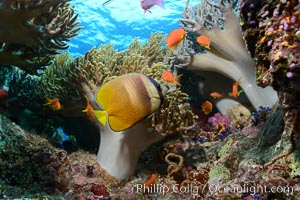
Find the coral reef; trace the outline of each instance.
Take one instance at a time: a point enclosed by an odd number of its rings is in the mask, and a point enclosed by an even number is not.
[[[1,191],[0,198],[10,198],[19,197],[26,191],[34,193],[38,190],[40,194],[54,193],[59,184],[59,180],[57,178],[57,168],[59,168],[65,160],[67,153],[63,150],[53,148],[46,139],[33,135],[28,134],[15,124],[11,122],[4,116],[0,114],[0,136],[1,140],[0,147],[1,162],[0,167],[0,180],[3,184],[0,190]],[[10,185],[15,187],[5,189],[4,185]],[[27,173],[30,168],[31,173]]]
[[[36,70],[49,64],[52,57],[50,56],[57,54],[59,50],[68,48],[66,41],[77,34],[81,27],[75,27],[79,22],[76,21],[77,15],[67,2],[70,0],[44,0],[38,1],[16,0],[3,0],[0,5],[0,39],[0,63],[2,66],[9,65],[14,65],[30,73],[35,74]]]
[[[69,102],[60,113],[66,115],[72,114],[81,116],[84,114],[80,111],[85,107],[86,102],[83,96],[87,96],[95,108],[97,105],[94,101],[94,96],[101,85],[119,75],[135,72],[144,74],[162,83],[161,74],[167,69],[167,65],[163,64],[164,58],[161,46],[164,37],[160,34],[153,34],[147,43],[142,45],[138,40],[133,41],[127,50],[121,52],[115,51],[112,45],[104,45],[99,47],[99,49],[93,49],[86,53],[84,57],[80,57],[70,62],[67,57],[62,59],[65,62],[56,62],[48,67],[43,74],[39,76],[36,88],[34,91],[35,95],[42,99],[46,96],[59,98],[63,102]],[[178,88],[173,91],[167,93],[166,97],[161,109],[147,122],[153,128],[155,132],[165,135],[175,134],[180,133],[190,126],[194,123],[194,117],[187,102],[188,96]]]
[[[45,113],[59,115],[66,117],[86,117],[86,113],[82,112],[86,105],[85,95],[95,110],[98,106],[94,98],[101,85],[114,78],[120,75],[133,72],[142,73],[162,83],[161,74],[168,68],[164,62],[164,54],[161,45],[164,37],[160,34],[153,34],[150,39],[146,44],[141,45],[138,40],[133,41],[127,50],[121,52],[115,51],[112,45],[105,45],[101,46],[97,49],[93,49],[87,52],[83,57],[79,57],[73,60],[68,54],[62,54],[56,57],[55,61],[43,72],[37,76],[29,76],[34,82],[26,89],[31,92],[29,100],[26,107],[44,115]],[[121,167],[125,165],[126,160],[130,163],[126,177],[131,175],[134,171],[140,153],[152,143],[163,137],[173,135],[180,134],[194,126],[196,116],[194,116],[188,103],[188,95],[182,92],[179,87],[167,93],[160,110],[151,117],[122,133],[112,134],[109,127],[102,127],[97,121],[89,122],[95,124],[98,128],[101,135],[101,143],[102,147],[108,145],[107,150],[115,145],[115,149],[120,148],[120,152],[125,152],[122,150],[125,145],[128,149],[132,148],[136,150],[128,152],[135,152],[136,156],[130,156],[122,153],[124,162],[121,164],[112,165]],[[52,98],[58,98],[62,104],[62,109],[58,111],[54,111],[45,106],[45,97]],[[6,81],[11,84],[10,88],[17,88],[19,82],[15,80]],[[98,159],[107,154],[102,148],[100,153],[98,153]],[[30,105],[31,99],[34,99],[41,104]],[[137,144],[135,141],[137,136],[141,137]],[[126,170],[123,167],[123,171],[118,169],[116,172],[121,173]],[[116,163],[121,163],[121,159],[115,159]],[[108,134],[114,137],[105,137]],[[104,140],[110,138],[111,142]]]
[[[152,34],[149,40],[143,45],[136,39],[127,50],[117,52],[112,45],[103,45],[87,52],[84,56],[73,59],[66,53],[62,53],[56,57],[51,65],[37,75],[29,75],[17,67],[0,67],[0,84],[6,91],[1,93],[6,99],[0,101],[0,198],[7,199],[121,199],[298,199],[300,182],[299,123],[298,59],[299,37],[295,28],[299,21],[299,4],[295,1],[257,1],[245,0],[240,3],[243,32],[247,42],[247,46],[257,65],[257,81],[262,87],[271,86],[278,92],[280,103],[272,108],[266,107],[271,101],[265,99],[256,92],[254,64],[247,52],[238,28],[236,15],[237,1],[215,1],[203,0],[202,3],[191,9],[186,8],[182,25],[188,32],[183,45],[173,52],[170,65],[190,69],[197,65],[203,70],[214,70],[227,76],[234,80],[245,77],[243,88],[250,99],[258,97],[257,103],[252,99],[252,104],[258,111],[252,113],[242,105],[233,105],[226,114],[213,113],[200,120],[192,112],[189,103],[189,96],[183,92],[183,88],[169,84],[170,88],[160,109],[152,116],[123,132],[115,132],[93,120],[89,120],[83,110],[86,106],[86,97],[94,109],[99,108],[93,97],[102,85],[118,76],[132,72],[145,74],[164,85],[161,74],[167,70],[171,70],[167,65],[167,51],[161,47],[164,37],[160,34]],[[61,144],[63,133],[74,134],[65,129],[67,122],[75,129],[79,129],[81,139],[86,138],[88,145],[95,143],[93,135],[101,135],[100,146],[105,149],[94,156],[95,150],[90,148],[91,153],[81,150],[69,150]],[[211,50],[204,49],[195,43],[195,36],[206,34],[211,40]],[[104,169],[99,160],[101,153],[115,161],[115,169]],[[62,109],[54,110],[45,105],[46,98],[58,98],[62,105]],[[59,148],[55,148],[46,140],[39,136],[47,132],[51,133]],[[111,152],[112,147],[122,153],[123,158],[114,157]],[[31,123],[36,123],[30,134],[23,130]],[[201,62],[210,57],[208,68]],[[113,173],[118,169],[123,175]],[[253,87],[247,91],[247,83]],[[194,97],[196,103],[202,97]],[[104,135],[109,134],[113,142]],[[15,5],[23,8],[21,3]],[[12,120],[20,124],[22,128],[16,124]]]
[[[299,2],[294,0],[288,1],[281,1],[264,1],[262,5],[255,1],[243,1],[240,7],[241,11],[241,16],[245,22],[242,27],[248,45],[252,55],[255,59],[257,64],[257,82],[262,86],[272,86],[277,91],[279,98],[279,102],[285,109],[285,128],[282,137],[289,137],[291,145],[287,151],[274,158],[269,162],[265,164],[265,168],[273,168],[272,165],[281,158],[289,155],[294,151],[296,144],[296,137],[300,135],[299,118],[300,113],[299,108],[299,86],[300,82],[299,75],[299,62],[300,58],[299,31],[300,16],[297,10]]]
[[[245,135],[232,133],[222,141],[214,142],[208,142],[198,145],[188,140],[188,133],[182,135],[182,139],[176,139],[153,146],[143,155],[157,156],[161,155],[163,159],[159,160],[153,160],[147,163],[141,160],[138,174],[134,175],[129,179],[122,181],[113,178],[97,163],[95,155],[82,151],[73,152],[69,154],[63,150],[54,148],[44,139],[34,134],[28,134],[1,114],[0,119],[0,137],[2,138],[0,148],[1,160],[0,183],[1,181],[0,198],[52,198],[75,199],[97,199],[101,198],[124,199],[141,199],[145,198],[156,199],[183,198],[187,199],[192,198],[196,199],[207,198],[215,199],[220,198],[243,199],[247,196],[259,196],[264,199],[272,198],[285,199],[291,199],[299,197],[299,193],[296,189],[300,181],[296,178],[299,174],[299,154],[298,150],[291,154],[287,162],[281,162],[271,169],[271,177],[263,167],[264,162],[283,151],[289,140],[282,141],[280,137],[284,126],[282,108],[278,107],[276,111],[266,118],[266,122],[261,122],[263,127],[256,137],[249,137]],[[141,190],[142,185],[146,182],[150,174],[155,172],[159,174],[152,184],[159,184],[162,190],[154,189],[157,185]],[[279,190],[270,192],[273,187],[279,188]],[[272,142],[265,136],[272,135]],[[21,176],[16,176],[17,171]]]
[[[100,168],[96,160],[95,155],[80,151],[69,154],[64,150],[55,148],[48,143],[48,141],[35,134],[29,134],[17,125],[11,122],[4,116],[0,114],[0,136],[1,140],[0,147],[1,162],[0,167],[0,181],[1,185],[0,192],[0,199],[7,199],[23,198],[34,199],[38,198],[61,199],[93,199],[106,198],[111,197],[107,189],[114,184],[121,184],[115,180],[107,180],[108,175]],[[117,192],[112,195],[118,196]]]
[[[255,65],[247,49],[241,33],[239,17],[235,11],[237,9],[238,1],[224,1],[220,0],[215,3],[209,0],[205,0],[191,8],[188,8],[189,1],[187,1],[185,10],[183,12],[183,19],[181,19],[181,27],[186,30],[188,35],[182,45],[175,51],[173,56],[170,58],[172,64],[176,67],[192,70],[213,71],[220,73],[236,81],[241,78],[241,83],[240,85],[255,109],[258,109],[260,105],[268,106],[272,106],[278,98],[273,89],[269,87],[265,88],[261,88],[256,85],[255,70]],[[195,38],[201,35],[205,35],[211,40],[211,47],[209,50],[198,45]],[[215,82],[211,84],[219,84]],[[221,106],[226,106],[226,103]]]

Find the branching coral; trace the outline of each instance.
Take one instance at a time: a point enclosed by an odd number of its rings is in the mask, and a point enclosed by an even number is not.
[[[65,49],[69,46],[66,43],[69,39],[77,34],[81,27],[74,27],[80,22],[76,22],[77,14],[74,14],[74,10],[70,6],[68,2],[70,0],[42,0],[38,1],[18,0],[3,0],[0,5],[0,65],[15,65],[31,73],[36,73],[35,70],[41,67],[49,64],[51,56],[58,53],[58,50]]]
[[[270,88],[261,88],[256,86],[255,71],[255,67],[252,59],[247,50],[241,33],[239,17],[235,11],[238,1],[225,1],[219,0],[216,5],[213,1],[205,0],[192,8],[187,8],[189,1],[187,1],[187,5],[183,13],[183,19],[181,19],[181,27],[187,31],[189,35],[183,44],[183,46],[178,49],[171,58],[171,62],[177,67],[185,67],[186,69],[208,71],[214,71],[222,74],[236,81],[241,78],[241,86],[252,104],[257,110],[260,105],[272,105],[277,99],[276,93]],[[199,47],[195,40],[195,36],[206,35],[211,41],[211,50],[206,50]]]

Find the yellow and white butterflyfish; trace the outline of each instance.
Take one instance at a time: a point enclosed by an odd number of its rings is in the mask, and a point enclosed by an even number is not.
[[[99,122],[105,126],[108,122],[111,129],[116,132],[125,130],[131,127],[140,121],[146,118],[158,110],[162,103],[163,99],[163,92],[161,89],[160,84],[151,78],[143,74],[135,73],[132,73],[120,76],[104,84],[99,90],[96,95],[96,100],[99,105],[103,110],[94,110],[95,115]]]

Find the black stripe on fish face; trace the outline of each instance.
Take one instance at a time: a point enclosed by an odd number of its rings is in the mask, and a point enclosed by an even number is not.
[[[156,81],[150,77],[147,76],[147,77],[150,81],[155,87],[156,88],[160,98],[160,106],[162,106],[164,98],[162,91],[161,85]]]

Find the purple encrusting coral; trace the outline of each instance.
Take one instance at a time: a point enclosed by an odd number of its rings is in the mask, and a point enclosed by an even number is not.
[[[218,112],[219,113],[215,113],[214,116],[213,116],[208,119],[208,123],[210,123],[211,124],[213,129],[217,131],[217,135],[215,136],[215,140],[222,140],[228,136],[231,132],[231,123],[228,117],[227,116],[223,116]]]
[[[218,133],[220,134],[216,136],[216,140],[224,140],[231,132],[231,127],[226,127],[225,131]]]
[[[254,195],[247,193],[243,193],[241,196],[242,200],[249,200],[247,199],[256,200],[262,200],[263,199],[261,195],[259,194],[252,194]]]
[[[267,114],[271,112],[273,108],[269,107],[260,106],[258,111],[252,113],[251,120],[251,124],[255,126],[259,123],[266,120],[266,118]]]
[[[207,138],[204,136],[200,136],[198,139],[199,144],[200,143],[203,143],[207,141]]]
[[[295,96],[299,95],[300,89],[299,85],[300,81],[299,67],[300,53],[299,36],[299,27],[300,19],[299,12],[294,9],[298,2],[294,0],[288,1],[272,1],[264,2],[263,6],[257,5],[255,0],[243,0],[240,7],[242,20],[247,21],[249,9],[246,5],[255,4],[256,8],[251,14],[259,24],[255,26],[250,26],[246,23],[242,25],[244,31],[244,35],[251,53],[253,57],[256,57],[257,69],[257,83],[263,87],[272,86],[276,91],[280,91],[291,94]],[[283,94],[282,98],[286,98]],[[296,106],[294,102],[292,106]]]

